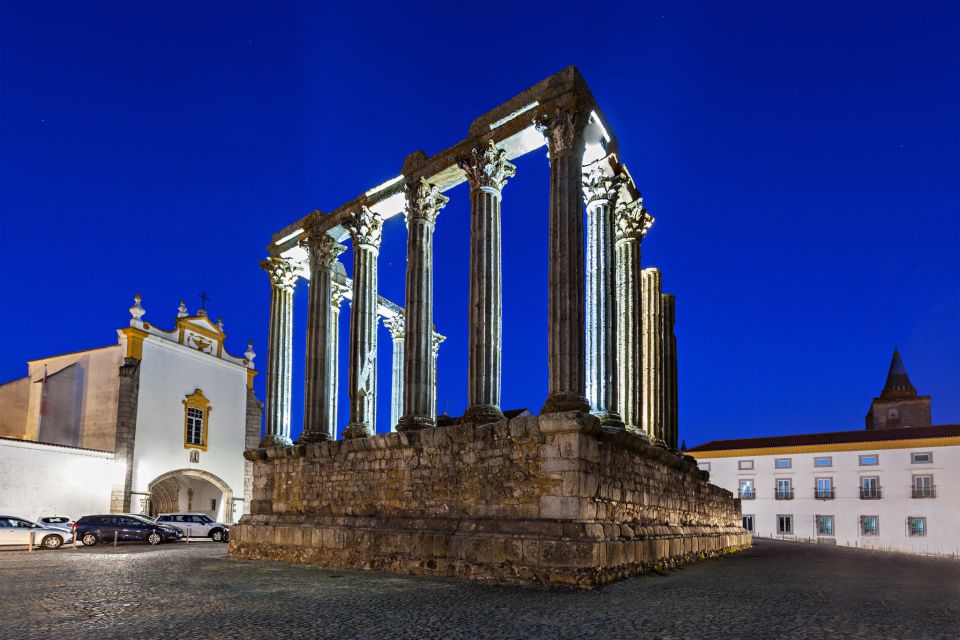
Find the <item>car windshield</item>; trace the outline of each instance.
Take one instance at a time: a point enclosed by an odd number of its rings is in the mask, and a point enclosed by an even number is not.
[[[130,518],[137,520],[141,522],[149,525],[156,524],[156,521],[146,516],[138,515],[134,515]]]
[[[213,523],[214,521],[213,519],[206,515],[202,515],[201,518],[204,523]]]

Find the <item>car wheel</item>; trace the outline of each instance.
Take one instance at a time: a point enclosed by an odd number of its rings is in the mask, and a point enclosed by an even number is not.
[[[92,533],[87,533],[82,536],[81,541],[85,546],[93,546],[97,544],[98,540],[96,535]]]
[[[63,538],[57,535],[48,535],[42,539],[41,543],[44,548],[53,550],[57,549],[63,545]]]
[[[213,541],[217,542],[221,542],[224,537],[224,533],[222,529],[216,529],[211,532],[210,536]]]
[[[148,543],[152,545],[156,545],[160,543],[162,539],[161,535],[157,532],[151,532],[147,538]]]

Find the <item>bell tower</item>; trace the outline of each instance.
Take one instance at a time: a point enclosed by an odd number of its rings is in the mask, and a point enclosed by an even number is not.
[[[866,430],[926,427],[931,426],[930,396],[919,396],[915,388],[911,383],[898,350],[895,348],[885,385],[879,397],[873,399],[866,420]]]

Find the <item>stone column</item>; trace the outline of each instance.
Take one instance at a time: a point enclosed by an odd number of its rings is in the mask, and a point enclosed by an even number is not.
[[[344,438],[368,437],[376,432],[376,397],[378,301],[377,263],[382,234],[383,221],[379,214],[362,205],[344,224],[351,236],[353,245],[353,292],[350,331],[350,420],[343,433]]]
[[[293,326],[293,291],[298,277],[293,264],[287,259],[274,256],[259,263],[270,277],[271,291],[267,370],[266,431],[260,446],[291,445],[290,433],[291,419],[292,330]]]
[[[643,322],[643,410],[644,429],[653,441],[660,445],[665,444],[663,428],[663,408],[662,404],[663,356],[661,274],[657,268],[648,268],[642,270],[643,284],[643,298],[642,302]]]
[[[316,233],[312,232],[299,243],[307,250],[309,258],[310,277],[308,307],[305,368],[303,430],[297,443],[308,443],[333,439],[334,434],[330,429],[333,398],[330,394],[333,356],[336,349],[331,331],[333,266],[339,256],[346,248],[323,231]]]
[[[663,322],[662,332],[664,349],[663,376],[662,386],[663,392],[662,404],[663,408],[664,438],[668,447],[673,450],[677,450],[679,445],[678,437],[677,368],[677,360],[675,326],[675,296],[668,293],[662,294]]]
[[[614,262],[614,210],[624,179],[620,176],[608,176],[602,167],[598,167],[585,176],[583,189],[587,212],[586,268],[586,298],[585,311],[586,333],[586,396],[593,414],[606,426],[622,429],[624,425],[619,412],[616,325],[616,266]]]
[[[643,369],[644,355],[642,338],[643,334],[643,280],[641,264],[641,242],[654,221],[642,204],[642,198],[631,202],[618,201],[615,209],[616,227],[616,283],[618,400],[622,418],[630,430],[644,435],[643,402]]]
[[[437,364],[439,349],[442,342],[447,338],[439,333],[434,332],[433,336],[432,351],[432,390],[431,413],[435,421],[437,414],[437,390],[438,386],[437,379]]]
[[[548,355],[549,367],[549,392],[541,413],[569,411],[590,411],[584,395],[585,382],[584,277],[582,175],[582,162],[585,146],[583,132],[588,118],[583,109],[574,105],[557,111],[535,123],[546,139],[550,163],[550,203]]]
[[[403,414],[397,425],[398,432],[432,427],[436,422],[431,411],[433,361],[432,354],[433,319],[433,234],[437,215],[450,199],[441,194],[438,187],[421,178],[417,183],[407,185],[406,212],[408,235],[405,308],[406,331],[404,349],[404,393]]]
[[[505,151],[497,148],[491,139],[486,147],[476,148],[468,156],[458,159],[458,165],[465,173],[470,186],[471,198],[469,331],[468,406],[464,415],[464,421],[480,424],[497,421],[503,418],[500,406],[502,359],[501,197],[502,189],[509,177],[515,176],[515,166],[507,160]]]
[[[330,385],[329,395],[331,406],[328,431],[333,439],[337,439],[337,424],[339,393],[339,318],[341,306],[349,291],[348,286],[333,281],[332,286],[330,326],[331,354],[328,363],[330,370],[328,378]]]
[[[405,333],[404,328],[404,318],[401,314],[385,320],[384,324],[389,331],[392,339],[393,350],[392,354],[391,425],[391,430],[396,432],[396,427],[402,414],[403,404],[404,348]]]

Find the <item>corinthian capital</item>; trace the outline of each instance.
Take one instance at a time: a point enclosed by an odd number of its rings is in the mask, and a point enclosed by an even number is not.
[[[324,232],[320,231],[318,232],[312,232],[307,236],[301,239],[299,244],[308,252],[311,270],[330,269],[337,258],[347,248]]]
[[[399,314],[384,320],[384,325],[389,331],[393,340],[399,340],[404,338],[405,326],[405,321],[404,316]]]
[[[355,245],[365,245],[378,249],[382,238],[383,218],[378,214],[364,205],[351,215],[344,221],[343,226],[348,230]]]
[[[351,288],[344,284],[334,281],[332,285],[331,305],[335,310],[339,311],[341,305],[351,291]]]
[[[449,202],[449,198],[441,193],[437,186],[427,182],[425,178],[421,178],[413,184],[408,183],[406,187],[406,215],[408,224],[411,220],[424,220],[431,224],[435,223],[440,211]]]
[[[516,174],[516,167],[506,159],[506,151],[498,148],[492,139],[486,146],[474,148],[469,155],[458,158],[457,164],[465,173],[471,188],[489,187],[501,191],[507,180]]]
[[[578,104],[564,108],[557,108],[553,114],[544,116],[534,120],[535,127],[546,139],[549,155],[553,157],[562,152],[573,150],[582,150],[584,143],[583,135],[589,116]]]
[[[293,290],[298,277],[296,267],[289,259],[276,256],[272,256],[260,262],[261,268],[265,270],[269,276],[272,287],[284,289],[289,291]]]
[[[442,335],[438,333],[434,332],[432,338],[432,352],[434,359],[438,356],[440,345],[446,340],[446,336]]]
[[[603,201],[613,203],[617,201],[621,189],[626,183],[626,177],[620,174],[610,176],[604,172],[603,167],[598,166],[584,175],[582,184],[585,202],[589,205],[594,202]]]
[[[654,219],[644,207],[642,196],[631,202],[618,202],[615,209],[616,235],[617,240],[626,239],[637,239],[642,240],[654,223]]]

